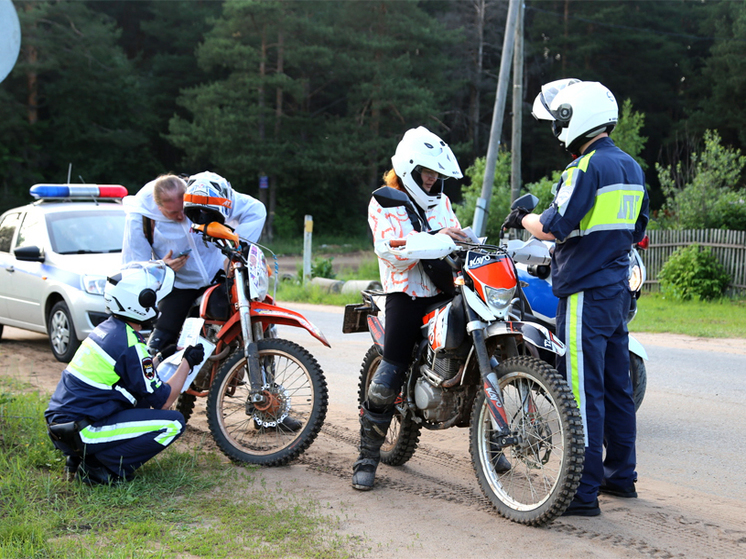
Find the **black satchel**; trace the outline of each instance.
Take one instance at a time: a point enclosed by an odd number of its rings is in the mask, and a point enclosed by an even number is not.
[[[444,293],[452,297],[456,292],[453,280],[453,272],[449,264],[442,259],[421,259],[420,262],[425,272],[437,288]],[[416,213],[407,206],[407,212],[411,223],[416,232],[422,232],[423,230],[430,233],[430,228],[424,215],[419,214],[419,208]]]

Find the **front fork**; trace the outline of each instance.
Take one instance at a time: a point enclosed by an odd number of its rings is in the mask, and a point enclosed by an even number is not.
[[[473,340],[473,345],[488,406],[492,425],[496,438],[494,442],[501,448],[519,443],[518,438],[512,435],[504,407],[502,395],[499,385],[497,376],[494,370],[486,345],[485,326],[476,313],[463,301],[468,318],[467,329]]]
[[[247,270],[243,264],[237,263],[235,267],[235,275],[237,298],[243,342],[243,350],[248,366],[251,389],[250,400],[252,404],[259,405],[265,403],[266,399],[263,389],[267,384],[264,370],[259,361],[258,347],[253,334],[250,313],[250,302],[245,291]]]

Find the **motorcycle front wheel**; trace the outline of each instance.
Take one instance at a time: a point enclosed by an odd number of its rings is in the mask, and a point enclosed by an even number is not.
[[[210,389],[207,402],[208,425],[216,443],[224,454],[235,461],[268,466],[283,465],[302,454],[316,438],[324,421],[328,404],[328,392],[323,372],[314,357],[302,347],[288,340],[272,338],[257,341],[259,361],[264,370],[266,381],[264,388],[265,403],[255,406],[250,399],[251,389],[247,362],[242,351],[235,352],[221,367]]]
[[[413,421],[411,415],[402,416],[400,412],[396,409],[384,442],[381,448],[381,462],[391,466],[401,466],[413,456],[419,441],[421,427]],[[366,400],[368,388],[382,358],[376,346],[374,345],[369,348],[362,363],[358,391],[358,395],[360,406]]]
[[[519,523],[537,526],[547,524],[563,513],[573,499],[582,474],[584,459],[584,435],[580,415],[570,390],[557,371],[541,360],[526,356],[508,358],[496,368],[506,414],[512,435],[518,438],[517,444],[502,448],[497,444],[484,391],[480,390],[473,408],[470,432],[470,449],[473,465],[483,492],[502,516]]]

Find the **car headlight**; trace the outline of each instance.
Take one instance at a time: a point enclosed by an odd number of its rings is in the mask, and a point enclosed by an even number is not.
[[[484,286],[486,301],[489,305],[503,311],[513,298],[516,289],[515,286],[508,289],[504,288],[495,288],[488,286]]]
[[[83,288],[87,293],[99,295],[103,295],[106,282],[106,277],[104,276],[84,275],[82,278],[82,284]]]

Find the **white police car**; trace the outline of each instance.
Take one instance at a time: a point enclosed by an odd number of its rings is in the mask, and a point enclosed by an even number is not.
[[[37,199],[34,203],[7,211],[0,218],[0,336],[4,325],[49,334],[53,354],[59,361],[67,362],[72,358],[80,343],[97,325],[108,317],[103,298],[103,290],[107,276],[120,268],[125,216],[121,198],[128,194],[125,187],[117,185],[69,185],[39,184],[30,188],[30,194]]]

